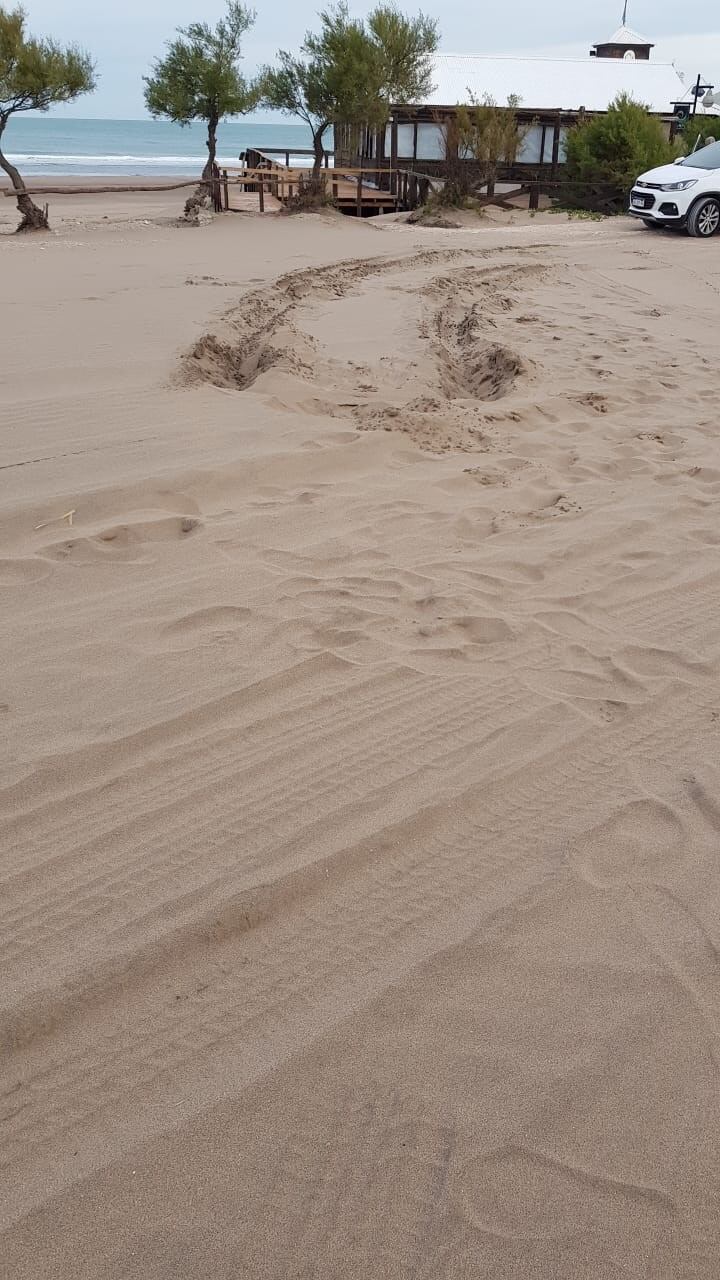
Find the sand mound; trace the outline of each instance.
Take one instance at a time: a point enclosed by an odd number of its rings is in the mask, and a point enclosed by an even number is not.
[[[186,380],[245,390],[251,387],[266,394],[273,402],[309,412],[353,419],[360,430],[378,428],[408,434],[420,447],[438,453],[450,448],[483,449],[485,439],[468,401],[488,402],[507,397],[531,367],[516,350],[492,339],[500,317],[513,310],[522,268],[499,268],[496,263],[454,272],[436,272],[464,255],[455,251],[416,254],[403,261],[380,259],[360,264],[351,263],[312,273],[303,270],[251,295],[224,316],[217,333],[206,334],[183,359],[182,375]],[[418,360],[407,361],[404,351],[396,351],[391,326],[387,326],[387,345],[378,344],[376,359],[357,363],[350,344],[339,342],[345,314],[354,314],[355,303],[371,305],[377,286],[388,279],[401,296],[402,310],[414,320]],[[333,314],[330,335],[327,322],[317,330],[317,313]],[[529,263],[524,272],[540,271],[540,264]]]

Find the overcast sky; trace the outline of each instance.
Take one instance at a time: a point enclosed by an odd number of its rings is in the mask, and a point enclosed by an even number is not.
[[[224,0],[122,0],[122,4],[83,0],[24,0],[32,31],[78,42],[88,49],[97,61],[99,84],[97,92],[66,109],[69,115],[89,117],[135,118],[144,116],[141,78],[176,26],[201,18],[212,22],[224,11]],[[466,0],[425,0],[419,5],[403,0],[400,6],[414,12],[418,7],[441,18],[441,48],[446,52],[552,54],[586,56],[591,44],[610,35],[621,22],[623,0],[550,0],[542,6],[535,0],[504,0],[499,4],[484,3],[471,7]],[[679,5],[676,0],[629,0],[628,24],[658,44],[653,56],[660,61],[673,61],[691,79],[701,72],[720,89],[720,8],[717,0],[692,0],[691,4]],[[246,41],[245,67],[248,73],[272,59],[277,47],[296,48],[321,5],[310,0],[256,0],[257,20]],[[359,15],[372,8],[375,0],[351,0],[351,10]]]

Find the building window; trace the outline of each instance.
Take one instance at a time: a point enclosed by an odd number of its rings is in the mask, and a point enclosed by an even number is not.
[[[517,156],[518,163],[537,164],[541,162],[542,133],[542,126],[535,124],[526,129]]]
[[[397,157],[403,159],[412,159],[414,152],[414,126],[411,122],[410,124],[398,124],[397,128],[398,142]],[[391,157],[392,135],[392,126],[388,125],[386,130],[385,149],[386,156]]]
[[[417,146],[416,159],[421,160],[446,160],[446,144],[445,131],[442,125],[419,123],[417,127]]]

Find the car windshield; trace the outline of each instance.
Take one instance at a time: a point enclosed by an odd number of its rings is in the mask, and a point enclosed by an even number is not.
[[[700,149],[693,154],[686,157],[679,163],[685,166],[690,167],[709,170],[720,169],[720,142],[714,142]]]

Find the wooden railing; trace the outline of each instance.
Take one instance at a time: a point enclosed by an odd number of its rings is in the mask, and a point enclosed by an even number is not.
[[[259,167],[265,159],[274,163],[273,156],[285,156],[285,167],[290,167],[290,156],[306,156],[314,159],[315,153],[313,149],[303,148],[280,148],[268,147],[261,150],[256,148],[248,148],[241,154],[240,159],[249,167]],[[329,167],[330,158],[336,154],[333,149],[323,149],[323,164],[325,168]]]
[[[409,175],[386,169],[366,168],[359,169],[351,166],[327,167],[320,169],[319,180],[325,196],[342,207],[354,206],[360,216],[364,207],[395,208],[413,195],[417,197],[419,179],[414,175]],[[283,204],[301,197],[314,180],[312,168],[303,166],[292,167],[277,163],[267,156],[262,164],[255,166],[225,167],[221,174],[225,209],[230,207],[229,186],[239,184],[245,191],[257,191],[260,210],[264,211],[265,197],[268,193]],[[385,185],[380,185],[379,179],[384,179]]]

